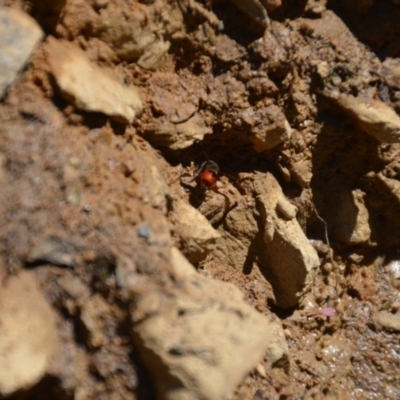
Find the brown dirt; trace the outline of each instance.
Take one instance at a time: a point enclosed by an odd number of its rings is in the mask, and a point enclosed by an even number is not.
[[[395,315],[399,307],[399,281],[400,209],[398,201],[375,175],[382,171],[396,181],[399,177],[399,144],[381,144],[360,129],[321,93],[327,85],[324,79],[341,78],[343,89],[355,95],[373,88],[378,96],[388,89],[387,104],[399,111],[398,91],[385,85],[379,75],[377,65],[387,57],[400,57],[398,36],[400,8],[389,1],[376,1],[365,15],[341,7],[339,1],[328,2],[326,14],[312,13],[303,2],[286,1],[271,14],[270,35],[262,42],[263,31],[227,2],[201,4],[223,21],[224,29],[220,32],[209,15],[183,9],[184,33],[165,25],[160,35],[172,45],[155,70],[141,68],[136,62],[145,50],[126,50],[117,33],[129,28],[119,19],[140,20],[152,1],[4,1],[33,15],[47,35],[72,42],[84,50],[93,64],[114,69],[121,78],[139,88],[145,109],[131,126],[113,121],[101,114],[83,112],[68,103],[58,92],[41,46],[0,105],[0,263],[2,280],[26,267],[34,272],[43,292],[58,314],[58,331],[63,350],[46,377],[28,392],[15,394],[12,398],[60,399],[154,399],[153,385],[130,339],[129,308],[132,304],[129,293],[118,280],[118,269],[135,269],[139,290],[157,287],[164,291],[173,288],[169,250],[172,242],[182,247],[172,217],[168,226],[163,217],[169,215],[171,197],[180,197],[198,208],[213,194],[181,183],[181,176],[193,176],[193,165],[208,158],[217,162],[224,176],[222,182],[234,186],[213,222],[221,233],[228,214],[244,197],[246,180],[257,171],[274,173],[287,197],[299,208],[298,218],[309,239],[314,239],[322,264],[313,286],[296,307],[285,310],[275,307],[273,290],[266,280],[255,255],[238,268],[212,252],[196,265],[200,273],[239,286],[248,302],[264,315],[272,311],[281,319],[289,348],[290,363],[272,367],[267,359],[247,377],[232,398],[237,399],[400,399],[400,365],[398,333],[374,323],[373,315],[385,309]],[[370,241],[354,245],[343,239],[338,216],[342,195],[358,189],[364,193],[371,231]],[[292,138],[273,148],[255,152],[257,125],[279,121],[283,113],[293,130]],[[174,146],[176,136],[158,135],[161,126],[167,132],[194,114],[207,134],[191,146]],[[304,317],[304,312],[326,305],[336,307],[336,317]],[[312,60],[329,62],[330,78],[321,78]],[[160,171],[160,187],[155,188],[153,165]],[[314,206],[328,226],[328,248],[323,222],[316,216]],[[335,30],[341,31],[342,19],[350,31],[341,37]],[[104,26],[117,23],[114,37]],[[158,1],[154,15],[161,15],[163,2]],[[307,182],[307,171],[312,171],[312,180]],[[158,20],[151,13],[150,24]]]

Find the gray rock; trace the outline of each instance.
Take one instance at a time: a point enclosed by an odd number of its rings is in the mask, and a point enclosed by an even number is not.
[[[4,7],[0,7],[0,99],[5,95],[7,87],[14,81],[17,76],[18,72],[22,70],[28,61],[36,47],[42,38],[43,34],[42,30],[33,18],[21,11]]]

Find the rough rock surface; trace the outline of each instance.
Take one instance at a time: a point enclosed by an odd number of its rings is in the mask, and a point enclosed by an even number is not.
[[[345,112],[351,116],[361,128],[381,142],[386,143],[396,143],[400,142],[400,118],[394,110],[382,101],[373,99],[369,99],[361,96],[355,97],[350,95],[330,93],[326,96],[334,100],[339,107],[343,108]]]
[[[253,108],[244,110],[241,116],[243,122],[251,127],[252,136],[251,140],[253,141],[255,150],[259,152],[274,148],[281,143],[290,139],[291,135],[291,129],[289,124],[282,112],[277,106],[273,105],[254,111]]]
[[[101,39],[111,46],[118,56],[123,60],[130,62],[136,61],[139,66],[150,70],[154,70],[161,66],[166,54],[170,47],[172,38],[178,39],[184,37],[185,29],[182,12],[180,11],[181,4],[171,3],[167,4],[159,0],[148,4],[151,6],[131,7],[127,4],[113,4],[105,8],[99,17],[96,16]],[[124,10],[125,14],[121,13],[121,6]]]
[[[220,234],[214,229],[203,215],[189,204],[177,198],[173,203],[173,210],[170,215],[170,218],[174,225],[174,234],[177,245],[180,249],[191,262],[197,263],[204,259],[215,247],[216,241],[220,238]]]
[[[196,274],[189,263],[180,254],[175,254],[175,267],[185,280],[179,282],[179,289],[173,293],[163,294],[155,291],[139,294],[132,315],[134,341],[140,350],[141,356],[155,380],[160,399],[204,399],[217,400],[230,395],[237,385],[261,358],[265,350],[271,362],[283,361],[288,358],[286,342],[280,323],[271,316],[268,320],[243,302],[241,292],[230,284],[215,281]]]
[[[20,70],[24,67],[43,36],[43,31],[34,19],[25,13],[20,11],[0,6],[0,48],[2,49],[0,59],[0,100],[4,95],[7,88],[14,80]]]
[[[369,217],[368,210],[365,205],[364,198],[364,193],[359,190],[349,191],[351,190],[343,190],[341,193],[340,198],[337,198],[337,205],[338,209],[337,216],[337,223],[332,227],[333,235],[338,241],[343,242],[349,245],[356,245],[370,241],[371,229],[369,223]]]
[[[40,285],[38,289],[57,313],[58,352],[36,384],[24,386],[12,398],[32,398],[41,400],[94,399],[152,400],[172,394],[171,384],[182,393],[227,393],[233,400],[306,399],[400,399],[399,360],[395,324],[400,308],[400,189],[400,144],[383,142],[366,131],[395,136],[400,104],[398,60],[400,55],[400,7],[393,1],[308,0],[304,1],[257,0],[241,3],[242,11],[230,1],[104,0],[3,0],[1,4],[34,18],[47,36],[8,87],[0,105],[0,282],[5,284],[28,269]],[[70,96],[63,96],[47,57],[49,40],[58,51],[71,46],[86,66],[100,78],[89,84],[104,99],[104,88],[139,88],[142,110],[131,119],[129,111],[116,118],[104,113],[81,110]],[[300,298],[291,287],[296,306],[282,310],[270,267],[267,250],[276,237],[284,237],[289,251],[278,248],[282,259],[295,252],[298,235],[304,249],[292,256],[302,264],[311,242],[321,266]],[[179,201],[204,215],[220,237],[211,247],[199,245],[203,259],[191,266],[176,246],[186,239],[178,237],[179,215],[174,215],[174,201]],[[206,159],[219,164],[218,182],[206,190],[196,172]],[[329,96],[332,92],[363,104],[355,106],[356,116]],[[255,190],[254,181],[271,178],[272,196]],[[280,280],[292,282],[294,273],[279,268]],[[246,353],[252,333],[261,346]],[[208,366],[211,349],[221,363]],[[154,327],[161,320],[165,335]]]
[[[57,41],[53,38],[49,37],[46,44],[45,51],[50,68],[63,97],[79,109],[91,112],[100,112],[105,114],[118,121],[126,123],[132,123],[137,115],[142,109],[142,103],[137,90],[133,87],[124,85],[113,76],[110,71],[105,71],[90,63],[84,52],[77,47],[67,42],[61,42]]]
[[[391,331],[400,332],[400,314],[398,313],[393,314],[393,313],[385,311],[381,311],[373,315],[373,322],[377,329],[383,329],[389,331]]]
[[[56,315],[43,296],[31,272],[23,272],[15,276],[10,277],[1,283],[0,300],[1,321],[0,328],[0,392],[2,396],[7,396],[15,392],[25,390],[39,381],[48,370],[51,359],[56,353],[58,345],[56,330]]]
[[[263,230],[262,234],[265,245],[264,254],[260,254],[260,262],[267,271],[278,305],[284,308],[290,307],[298,303],[299,299],[311,286],[320,264],[319,257],[302,230],[296,218],[296,207],[290,203],[284,195],[280,186],[271,173],[266,175],[257,177],[254,183],[258,210],[260,211]]]

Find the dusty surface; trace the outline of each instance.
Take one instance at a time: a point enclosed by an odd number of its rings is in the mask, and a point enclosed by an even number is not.
[[[4,0],[0,9],[0,37],[6,52],[0,56],[4,93],[0,106],[0,360],[0,395],[15,399],[208,399],[400,399],[399,357],[400,307],[400,64],[399,29],[400,7],[396,1],[242,1],[92,0],[25,1]],[[219,165],[217,184],[208,187],[212,175],[198,167],[209,158]]]

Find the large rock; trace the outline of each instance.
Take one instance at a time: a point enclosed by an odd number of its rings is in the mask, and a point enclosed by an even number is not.
[[[0,7],[0,46],[1,50],[0,57],[0,100],[4,95],[7,88],[14,80],[21,69],[25,66],[33,52],[43,36],[42,30],[33,18],[21,11],[4,7]]]
[[[265,175],[261,173],[254,183],[254,188],[257,195],[257,206],[260,213],[261,223],[263,227],[263,239],[265,244],[264,253],[259,255],[259,262],[262,266],[274,290],[277,305],[283,308],[291,307],[298,303],[299,299],[310,287],[317,272],[320,263],[318,255],[303,232],[296,218],[297,209],[284,195],[280,186],[271,173]]]
[[[56,318],[54,312],[43,296],[30,272],[23,272],[16,276],[9,277],[4,283],[0,291],[0,308],[1,312],[0,335],[0,395],[6,396],[20,390],[25,390],[39,381],[44,375],[49,367],[51,358],[57,349]]]
[[[400,118],[392,108],[380,100],[361,96],[355,97],[348,94],[341,94],[335,91],[325,91],[324,95],[333,101],[351,117],[360,128],[381,142],[386,143],[395,143],[400,142]]]
[[[182,255],[174,248],[172,258],[178,283],[173,292],[163,293],[158,290],[144,292],[137,295],[137,303],[132,313],[133,331],[133,339],[145,365],[154,378],[159,399],[181,400],[198,399],[219,400],[230,396],[246,374],[252,370],[263,357],[266,352],[272,363],[288,357],[288,350],[280,322],[272,316],[266,317],[257,312],[244,302],[241,292],[233,285],[212,280],[198,274]]]
[[[90,112],[100,112],[120,122],[127,123],[132,123],[137,115],[142,109],[142,103],[137,91],[134,87],[125,85],[118,81],[111,71],[106,71],[91,63],[83,51],[71,43],[64,41],[59,41],[49,36],[45,48],[45,52],[52,73],[63,97],[66,101],[70,102],[78,108]]]

